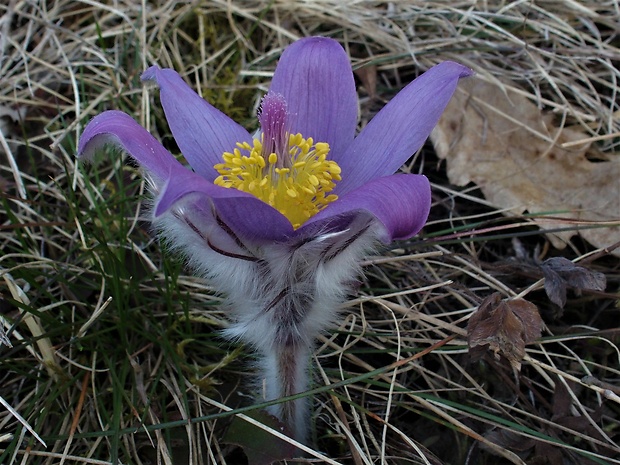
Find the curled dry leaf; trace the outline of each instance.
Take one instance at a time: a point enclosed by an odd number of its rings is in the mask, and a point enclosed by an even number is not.
[[[603,291],[606,286],[606,278],[604,274],[578,265],[567,259],[562,257],[554,257],[546,260],[540,265],[545,278],[545,290],[550,300],[561,308],[565,306],[567,295],[567,288],[573,288],[578,294],[583,290],[592,290]]]
[[[530,302],[523,299],[502,300],[499,293],[494,293],[485,299],[469,320],[467,328],[468,344],[470,353],[474,358],[478,358],[488,350],[494,353],[495,358],[499,360],[501,356],[505,357],[515,370],[520,370],[522,360],[525,354],[525,345],[534,341],[540,337],[543,326],[543,322],[536,306]]]
[[[588,142],[563,148],[563,144],[587,139],[588,135],[576,129],[554,127],[554,115],[543,113],[523,95],[512,89],[472,78],[460,85],[431,137],[439,157],[447,159],[447,172],[450,182],[461,187],[473,181],[481,189],[488,201],[508,214],[520,214],[524,212],[561,217],[580,224],[603,222],[607,227],[585,228],[549,233],[549,239],[557,248],[563,248],[571,237],[577,233],[597,247],[607,247],[620,240],[620,158],[614,157],[606,161],[594,162],[590,159],[604,160],[604,155]],[[572,223],[548,218],[537,218],[536,223],[543,229],[568,228]],[[612,252],[620,256],[620,248]]]

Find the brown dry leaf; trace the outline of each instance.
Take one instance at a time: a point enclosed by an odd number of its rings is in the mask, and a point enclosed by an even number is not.
[[[542,112],[524,96],[511,89],[474,78],[462,82],[431,137],[439,157],[447,159],[447,173],[451,183],[462,186],[472,182],[479,186],[488,201],[508,214],[520,214],[526,211],[532,214],[544,214],[585,222],[614,222],[613,226],[557,232],[549,235],[551,241],[557,248],[563,248],[571,237],[578,232],[585,239],[597,247],[606,247],[620,241],[620,158],[614,157],[608,161],[591,162],[588,157],[600,159],[605,157],[589,144],[582,144],[563,149],[562,144],[587,139],[587,135],[575,129],[553,127],[554,116]],[[539,218],[534,221],[543,229],[567,228],[567,221]],[[620,250],[616,249],[613,253],[620,255]]]
[[[467,329],[469,352],[474,357],[479,357],[487,350],[493,351],[496,359],[503,355],[515,370],[520,370],[522,360],[525,354],[525,345],[538,339],[541,335],[543,322],[536,306],[530,302],[523,299],[502,300],[499,293],[494,293],[485,299],[469,320]]]
[[[545,278],[545,290],[550,300],[561,308],[565,306],[567,295],[567,288],[573,288],[578,294],[583,290],[592,290],[603,291],[606,286],[606,278],[604,274],[578,265],[567,259],[562,257],[554,257],[546,260],[540,265]]]
[[[366,91],[368,95],[371,99],[375,99],[377,96],[376,87],[377,89],[377,67],[373,65],[369,65],[364,67],[354,70],[355,75],[359,78]]]

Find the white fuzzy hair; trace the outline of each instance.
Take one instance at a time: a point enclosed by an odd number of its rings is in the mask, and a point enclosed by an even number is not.
[[[297,238],[281,243],[248,244],[235,235],[217,216],[213,209],[196,207],[193,200],[188,198],[183,204],[153,220],[153,224],[161,236],[178,252],[185,256],[190,266],[225,297],[224,305],[230,312],[231,326],[224,331],[224,336],[250,344],[258,353],[261,372],[256,385],[263,387],[259,400],[272,400],[300,393],[308,389],[310,360],[316,337],[331,324],[359,272],[359,260],[373,248],[384,231],[382,225],[364,213],[353,216],[344,230],[319,232],[310,237]],[[300,441],[307,440],[309,422],[307,398],[274,405],[268,410],[285,424],[290,434]]]

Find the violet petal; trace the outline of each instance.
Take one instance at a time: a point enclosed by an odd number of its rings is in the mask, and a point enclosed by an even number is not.
[[[293,234],[293,229],[289,221],[276,210],[252,195],[238,190],[216,186],[197,174],[183,167],[151,134],[128,115],[119,111],[107,111],[97,116],[86,126],[78,145],[78,158],[89,158],[105,144],[112,144],[126,151],[156,179],[162,191],[156,201],[154,212],[155,216],[159,216],[176,206],[184,205],[184,201],[192,196],[199,197],[205,208],[211,204],[218,216],[238,235],[250,241],[269,241],[284,240]]]
[[[293,234],[293,228],[289,221],[279,212],[253,195],[231,188],[220,187],[213,184],[189,170],[184,170],[184,173],[179,173],[169,180],[158,199],[154,209],[155,217],[159,216],[176,207],[183,207],[186,202],[200,204],[202,209],[208,209],[211,204],[214,212],[222,222],[226,224],[236,235],[250,242],[261,242],[284,241]],[[189,207],[186,213],[191,216],[193,208]]]
[[[398,168],[421,147],[437,123],[456,88],[459,79],[473,74],[470,69],[453,62],[443,62],[424,73],[399,92],[368,124],[349,147],[339,163],[342,170],[342,180],[337,186],[335,192],[340,195],[362,185],[370,180],[395,173]]]
[[[162,182],[166,180],[171,173],[179,170],[188,171],[145,129],[126,113],[110,109],[94,117],[85,128],[79,141],[77,157],[89,160],[103,145],[110,144],[118,146],[127,152],[141,164],[149,173]]]
[[[142,74],[142,80],[155,80],[160,87],[160,99],[171,131],[182,153],[193,169],[199,174],[212,182],[218,175],[212,166],[222,162],[222,154],[233,150],[238,142],[251,142],[252,138],[246,130],[223,113],[211,105],[188,86],[178,73],[171,69],[161,69],[153,65]]]
[[[270,88],[271,92],[282,94],[286,100],[290,123],[289,132],[294,133],[301,133],[304,138],[312,137],[315,142],[327,142],[330,146],[330,158],[339,163],[340,156],[353,139],[357,122],[357,97],[353,75],[349,59],[341,45],[333,39],[321,37],[311,37],[296,41],[285,49],[277,66]]]
[[[307,231],[317,230],[317,225],[337,220],[340,215],[345,219],[353,213],[368,212],[383,224],[386,234],[381,240],[388,243],[394,240],[400,240],[409,238],[419,232],[426,222],[430,210],[431,200],[430,185],[428,179],[421,175],[397,174],[373,180],[359,188],[348,193],[329,205],[306,223],[297,232],[302,235]]]

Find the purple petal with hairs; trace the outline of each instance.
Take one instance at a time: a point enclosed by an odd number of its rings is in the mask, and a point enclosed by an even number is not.
[[[330,146],[330,158],[339,163],[340,156],[353,140],[357,123],[357,95],[349,58],[340,44],[332,39],[321,37],[310,37],[295,42],[285,49],[278,64],[269,91],[283,95],[287,103],[290,125],[289,130],[293,133],[300,133],[305,137],[312,137],[315,142],[327,142]]]
[[[267,242],[284,241],[293,235],[293,228],[289,221],[279,212],[267,204],[250,194],[234,189],[220,187],[185,169],[186,173],[170,179],[159,197],[154,210],[155,216],[161,216],[177,205],[182,205],[186,200],[201,204],[203,209],[207,209],[212,204],[216,216],[238,235],[250,242],[262,243]]]
[[[342,180],[334,191],[340,195],[358,187],[373,179],[395,173],[423,144],[438,121],[456,88],[459,79],[468,76],[472,73],[470,69],[453,62],[444,62],[427,71],[400,91],[366,126],[338,161],[342,171]]]
[[[381,223],[385,229],[385,233],[380,239],[387,244],[393,240],[407,239],[418,233],[425,223],[430,210],[431,198],[430,184],[425,176],[417,175],[396,174],[371,181],[361,187],[346,194],[320,212],[303,225],[297,232],[302,235],[308,230],[315,230],[321,223],[328,223],[339,217],[361,212],[369,213]]]
[[[153,66],[146,70],[142,75],[142,80],[156,82],[160,89],[160,98],[168,123],[181,152],[194,170],[203,177],[211,181],[216,178],[217,174],[213,167],[216,163],[220,163],[222,154],[233,150],[238,142],[251,142],[252,138],[244,128],[207,102],[188,86],[178,73],[170,69],[163,69]]]
[[[103,145],[110,144],[123,149],[144,167],[157,180],[164,183],[174,172],[187,171],[151,134],[127,114],[120,111],[111,110],[102,113],[93,118],[86,127],[81,136],[78,146],[78,158],[91,159],[94,155]]]
[[[218,215],[235,233],[249,241],[282,241],[293,234],[293,229],[289,221],[276,210],[250,194],[237,190],[216,186],[199,175],[185,168],[147,131],[128,115],[119,111],[107,111],[95,117],[89,124],[83,133],[78,146],[78,157],[88,159],[105,144],[113,145],[122,149],[134,158],[150,174],[154,177],[161,192],[157,199],[154,214],[157,217],[184,203],[187,196],[201,197],[204,205],[212,205]]]

